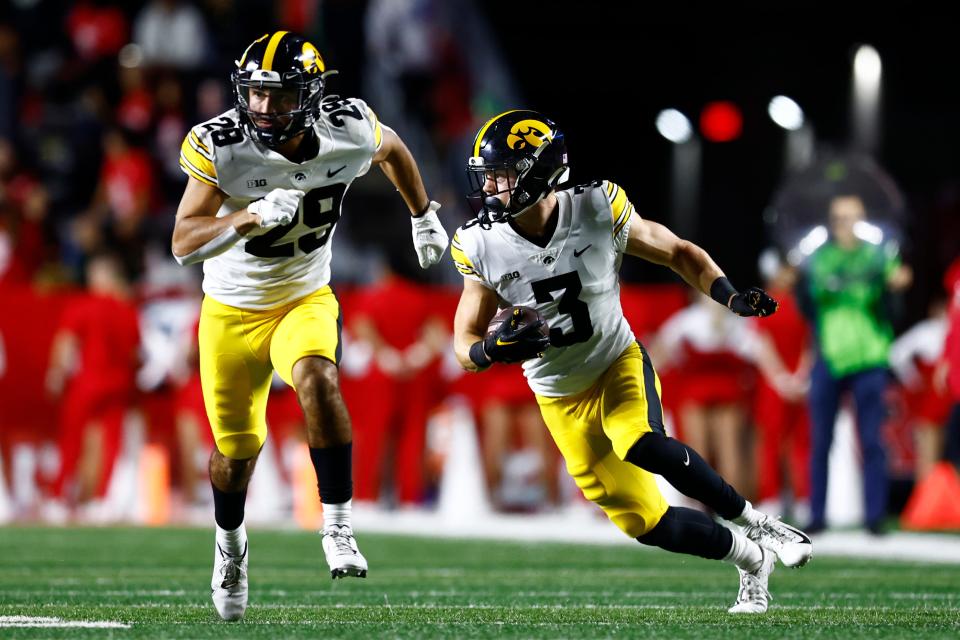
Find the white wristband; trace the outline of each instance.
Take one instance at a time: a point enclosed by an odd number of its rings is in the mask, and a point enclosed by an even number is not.
[[[218,235],[207,242],[192,252],[183,256],[174,256],[178,264],[182,266],[197,263],[216,256],[224,252],[234,245],[243,236],[231,225]]]

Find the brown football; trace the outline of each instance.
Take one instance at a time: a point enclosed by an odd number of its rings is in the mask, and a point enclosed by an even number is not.
[[[522,306],[511,306],[498,311],[488,324],[486,336],[490,336],[497,330],[504,321],[510,319],[514,330],[518,330],[543,319],[539,312],[534,308]],[[539,330],[544,336],[549,336],[549,327],[544,320]]]

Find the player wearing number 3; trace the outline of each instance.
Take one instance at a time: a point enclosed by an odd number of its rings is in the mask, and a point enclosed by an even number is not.
[[[177,214],[171,249],[181,265],[204,261],[203,300],[199,329],[200,363],[204,402],[217,444],[210,461],[217,527],[212,594],[218,613],[228,621],[242,618],[247,604],[247,543],[243,520],[247,486],[266,435],[265,408],[273,370],[296,390],[303,411],[324,514],[322,546],[333,577],[367,575],[367,563],[357,548],[350,522],[352,488],[350,420],[339,390],[337,365],[341,356],[339,304],[330,287],[331,238],[340,215],[342,199],[352,181],[377,164],[395,185],[411,213],[414,248],[423,269],[439,261],[449,240],[436,215],[440,205],[429,199],[414,159],[398,135],[381,123],[362,100],[324,97],[324,81],[330,73],[315,46],[294,34],[280,31],[257,38],[243,53],[232,76],[236,108],[190,130],[181,146],[180,165],[189,178]]]
[[[478,372],[495,363],[521,361],[548,428],[584,496],[597,504],[622,531],[641,542],[668,550],[731,562],[740,570],[740,589],[731,613],[763,613],[768,608],[768,579],[777,556],[787,566],[802,566],[813,550],[808,536],[757,511],[692,449],[665,434],[660,397],[660,383],[645,348],[636,340],[623,315],[619,301],[618,268],[624,252],[671,268],[690,284],[741,316],[770,315],[778,304],[759,288],[738,293],[706,251],[637,214],[622,188],[605,180],[577,186],[566,185],[568,162],[564,136],[550,120],[537,112],[520,110],[503,113],[486,122],[476,136],[468,166],[477,218],[457,230],[450,251],[465,284],[455,318],[455,352],[463,368]],[[488,335],[488,325],[499,305],[533,306],[550,326],[549,346],[545,346],[534,322],[529,332],[519,331],[508,319]],[[743,527],[743,533],[724,527],[700,511],[668,506],[652,476],[658,473],[683,493],[706,504],[719,515]]]

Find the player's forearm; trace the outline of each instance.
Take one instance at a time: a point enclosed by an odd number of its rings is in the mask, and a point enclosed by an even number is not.
[[[454,348],[456,357],[461,367],[467,371],[476,372],[483,369],[470,358],[470,351],[473,345],[484,338],[480,336],[472,333],[459,333],[454,338]]]
[[[414,158],[403,142],[398,139],[396,146],[379,165],[382,171],[398,190],[412,215],[422,214],[426,209],[430,201]]]
[[[244,235],[258,225],[258,216],[243,209],[220,218],[209,216],[197,216],[178,219],[173,233],[172,252],[179,261],[189,256],[196,255],[207,247],[220,241],[221,246],[215,247],[200,259],[206,259],[223,252],[231,246],[228,236],[235,232],[237,238]],[[187,260],[188,263],[201,260]]]
[[[690,241],[683,240],[678,245],[669,266],[689,284],[705,294],[710,295],[711,287],[717,278],[725,276],[723,272],[706,251]]]

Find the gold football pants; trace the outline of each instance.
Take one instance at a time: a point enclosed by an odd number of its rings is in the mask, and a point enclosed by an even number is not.
[[[246,310],[225,305],[208,296],[203,300],[199,326],[200,371],[205,407],[218,450],[228,458],[245,459],[255,456],[266,439],[267,429],[265,416],[268,393],[274,369],[288,385],[293,386],[292,371],[296,362],[305,356],[319,356],[339,364],[341,319],[339,304],[331,288],[325,286],[316,292],[294,302],[270,310]]]
[[[663,431],[660,383],[646,352],[637,342],[624,351],[592,387],[576,395],[564,397],[537,397],[544,420],[566,463],[567,469],[586,498],[597,504],[619,528],[632,538],[643,535],[655,526],[668,508],[652,474],[624,460],[628,451],[644,434],[653,430]]]

